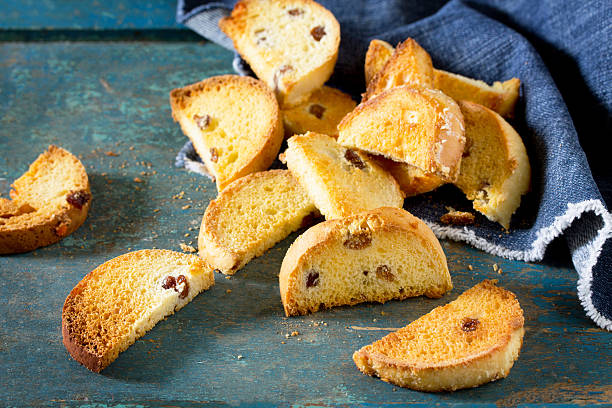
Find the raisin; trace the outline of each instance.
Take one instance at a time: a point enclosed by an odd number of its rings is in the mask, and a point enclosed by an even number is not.
[[[323,26],[316,26],[310,32],[312,36],[317,42],[321,40],[326,34],[325,30]]]
[[[367,276],[369,273],[369,271],[365,270],[363,272],[364,276]]]
[[[480,323],[478,319],[466,318],[464,318],[462,324],[461,329],[465,332],[470,332],[475,331]]]
[[[210,147],[210,160],[214,163],[216,163],[217,162],[219,157],[218,152],[216,148],[212,147],[211,149]]]
[[[320,119],[322,118],[326,108],[318,104],[314,104],[309,106],[309,113]]]
[[[174,288],[176,291],[176,279],[172,276],[167,276],[162,285],[163,288],[166,289]]]
[[[354,233],[349,232],[347,239],[343,243],[344,247],[355,250],[360,250],[370,246],[372,241],[371,231],[369,230],[361,230]]]
[[[377,267],[376,272],[376,276],[380,279],[381,279],[392,282],[395,278],[391,271],[390,267],[386,265],[381,265]]]
[[[288,10],[288,14],[292,16],[299,16],[304,14],[304,12],[303,10],[298,8],[296,8]]]
[[[183,275],[179,275],[177,278],[176,282],[177,286],[181,284],[185,284],[182,290],[179,294],[179,298],[183,299],[187,297],[189,292],[189,284],[186,277]],[[176,288],[174,289],[178,291]]]
[[[266,41],[267,39],[266,35],[265,37],[266,30],[262,28],[257,30],[254,33],[257,39],[256,38],[256,42],[259,46],[260,45]]]
[[[68,203],[72,205],[78,209],[82,209],[85,204],[91,199],[91,195],[89,193],[82,191],[75,191],[77,192],[72,192],[67,195],[66,199]]]
[[[473,140],[468,138],[466,141],[464,148],[464,153],[463,151],[462,157],[469,157],[471,152],[471,150],[470,152],[473,142],[471,141]]]
[[[314,224],[315,221],[317,217],[315,212],[311,212],[303,218],[301,223],[300,228],[304,228]]]
[[[347,161],[355,167],[359,169],[363,169],[367,166],[366,165],[355,151],[351,149],[347,149],[345,152],[344,157]]]
[[[196,114],[193,117],[197,125],[201,130],[205,130],[210,124],[211,120],[211,117],[207,114],[206,114],[202,116]]]
[[[310,271],[307,276],[306,285],[307,289],[318,285],[319,283],[319,273],[315,271]]]

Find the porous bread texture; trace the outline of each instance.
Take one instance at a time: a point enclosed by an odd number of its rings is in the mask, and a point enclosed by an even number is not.
[[[398,162],[379,156],[371,156],[378,164],[395,178],[406,197],[410,197],[426,193],[432,191],[446,183],[442,178],[430,173],[426,173],[417,167],[404,163]]]
[[[261,255],[269,248],[301,227],[318,213],[314,204],[303,189],[288,170],[269,170],[248,175],[235,181],[223,190],[218,197],[209,204],[203,217],[198,241],[199,253],[211,266],[226,274],[233,274],[245,265],[253,258]]]
[[[219,191],[236,179],[254,172],[265,170],[271,165],[277,155],[284,137],[282,121],[278,104],[274,96],[264,83],[254,78],[234,75],[224,75],[209,78],[197,83],[170,91],[170,101],[174,120],[179,123],[184,134],[190,139],[203,162],[214,177]]]
[[[387,90],[397,86],[407,85],[430,88],[433,88],[433,67],[431,59],[428,53],[412,38],[408,38],[403,42],[398,45],[393,53],[386,62],[381,70],[377,72],[369,83],[367,83],[367,89],[362,101],[363,102]]]
[[[466,129],[466,146],[462,161],[460,173],[455,185],[460,188],[473,203],[474,209],[480,212],[492,221],[499,223],[508,230],[512,214],[520,207],[521,196],[529,190],[530,185],[531,171],[526,149],[520,136],[499,114],[481,105],[466,101],[461,101],[460,106],[464,116]]]
[[[312,0],[240,0],[236,4],[230,16],[220,20],[219,25],[222,31],[232,39],[235,48],[248,63],[257,76],[273,89],[282,106],[292,106],[303,102],[311,92],[321,87],[331,75],[336,62],[340,40],[340,26],[331,12]]]
[[[520,79],[513,78],[503,82],[495,81],[492,86],[485,83],[485,82],[434,68],[433,73],[433,87],[440,90],[457,101],[466,100],[480,104],[493,110],[505,117],[512,118],[519,95]],[[365,61],[366,85],[369,85],[375,74],[381,71],[394,52],[394,48],[387,42],[375,39],[370,42]]]
[[[94,372],[99,372],[116,359],[120,352],[125,350],[147,331],[165,317],[180,309],[192,300],[196,295],[214,285],[214,276],[211,268],[197,256],[165,250],[141,250],[121,255],[104,263],[85,276],[68,295],[63,307],[62,318],[62,332],[64,345],[73,358]],[[163,288],[168,276],[175,278],[176,287]],[[186,278],[186,283],[177,278],[182,275]]]
[[[91,194],[89,180],[85,169],[81,162],[69,152],[59,147],[51,145],[46,152],[42,153],[29,167],[27,171],[12,184],[10,194],[11,200],[0,198],[0,254],[18,253],[30,251],[40,247],[52,244],[75,231],[86,219],[91,203]]]
[[[395,50],[390,44],[381,40],[375,39],[370,42],[365,58],[364,71],[365,75],[366,87],[371,81],[377,73],[381,71],[384,66],[393,54]]]
[[[303,135],[297,135],[288,139],[288,148],[284,154],[288,168],[299,182],[321,213],[328,219],[339,218],[384,206],[402,207],[404,197],[395,179],[371,160],[364,153],[341,146],[330,136],[309,132]]]
[[[339,143],[347,147],[364,150],[369,153],[380,155],[392,160],[409,164],[419,168],[425,172],[434,174],[446,181],[455,181],[458,175],[465,141],[464,133],[463,116],[456,102],[438,90],[423,88],[415,88],[405,85],[392,88],[359,105],[339,123]]]
[[[291,108],[282,109],[283,120],[286,137],[290,137],[296,134],[303,134],[309,131],[325,134],[333,137],[337,137],[338,131],[337,126],[344,116],[354,109],[356,104],[350,96],[334,88],[325,86],[314,91],[305,102]]]
[[[359,369],[366,374],[379,377],[386,382],[420,391],[436,392],[475,387],[507,376],[519,354],[524,333],[524,321],[523,312],[514,294],[495,285],[495,281],[485,280],[462,294],[453,302],[437,308],[396,332],[392,333],[354,353],[352,358]]]
[[[437,239],[426,224],[404,210],[391,207],[383,207],[374,210],[339,219],[324,222],[311,227],[295,241],[289,249],[282,263],[279,281],[282,302],[287,316],[300,315],[318,311],[322,308],[344,305],[352,305],[363,302],[381,302],[423,295],[437,298],[453,288],[444,253]]]

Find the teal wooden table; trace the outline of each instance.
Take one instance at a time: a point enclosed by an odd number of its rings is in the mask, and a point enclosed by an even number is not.
[[[404,301],[339,308],[299,318],[283,318],[277,275],[285,252],[298,233],[292,235],[229,279],[218,273],[215,286],[141,338],[101,374],[93,374],[69,358],[62,344],[60,327],[62,303],[73,286],[98,264],[127,251],[152,247],[180,250],[180,243],[195,245],[201,216],[217,190],[209,180],[173,167],[174,156],[186,140],[171,118],[167,95],[172,88],[231,71],[231,53],[174,25],[174,2],[95,2],[87,6],[75,1],[27,2],[0,1],[0,193],[6,198],[9,186],[49,144],[57,144],[76,154],[86,166],[92,185],[93,205],[85,225],[60,243],[25,254],[0,257],[0,406],[289,406],[396,406],[413,402],[422,406],[512,406],[537,404],[608,405],[612,403],[612,334],[599,329],[586,317],[576,297],[576,277],[563,242],[556,242],[543,263],[535,264],[504,260],[455,242],[443,241],[455,289],[440,300],[417,298]],[[525,312],[526,333],[521,354],[508,378],[473,389],[452,393],[430,394],[401,389],[359,373],[350,358],[354,350],[388,333],[384,328],[401,327],[437,306],[448,302],[484,278],[499,279],[500,285],[516,293]]]

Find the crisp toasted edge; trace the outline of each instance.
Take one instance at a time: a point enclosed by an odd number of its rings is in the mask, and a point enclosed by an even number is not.
[[[183,257],[196,257],[196,255],[190,255],[168,250],[158,249],[142,249],[144,250],[135,251],[120,255],[105,262],[97,267],[86,275],[71,291],[68,295],[64,303],[62,310],[62,341],[70,356],[91,371],[98,373],[115,360],[109,360],[109,355],[97,356],[91,353],[87,350],[70,335],[65,313],[68,300],[74,297],[80,293],[90,280],[95,279],[101,268],[110,263],[115,263],[125,261],[129,262],[130,258],[142,253],[166,253],[176,255],[180,255]],[[211,285],[203,289],[205,290],[214,285],[214,275],[210,270]],[[199,260],[201,262],[206,266],[205,261]]]
[[[519,354],[524,333],[524,316],[515,294],[495,285],[496,280],[485,280],[469,290],[477,288],[494,291],[507,294],[516,305],[515,315],[510,317],[507,328],[508,333],[498,342],[482,352],[457,359],[439,362],[431,365],[413,364],[395,359],[375,352],[370,352],[366,350],[369,345],[363,347],[353,354],[353,359],[359,370],[365,374],[378,376],[384,380],[400,386],[428,392],[453,391],[457,389],[474,387],[507,376]],[[456,386],[457,380],[464,381],[469,378],[474,368],[478,370],[483,369],[488,375],[472,383]],[[437,387],[431,387],[427,384],[442,379],[448,381],[447,386]],[[506,366],[499,366],[497,359],[503,358],[505,354],[510,354],[511,359],[505,358]]]
[[[36,210],[42,214],[26,225],[13,225],[11,229],[3,228],[7,225],[0,225],[0,254],[8,254],[28,252],[38,248],[54,244],[72,233],[82,225],[87,217],[92,200],[89,180],[85,168],[79,159],[63,148],[50,144],[47,151],[39,155],[37,159],[31,164],[29,169],[39,160],[45,160],[44,154],[68,156],[73,159],[80,171],[80,184],[87,186],[83,191],[90,195],[90,200],[80,209],[68,204],[62,207],[60,212],[52,214],[44,213],[44,207]],[[60,235],[55,230],[60,226],[66,228],[64,233]]]
[[[293,286],[296,282],[295,277],[301,265],[309,258],[314,256],[331,242],[337,239],[337,232],[356,219],[371,220],[379,232],[409,231],[430,242],[434,251],[438,252],[440,257],[446,261],[446,257],[440,243],[431,230],[424,222],[403,209],[392,207],[382,207],[343,218],[329,220],[318,224],[310,228],[297,238],[288,250],[283,260],[279,276],[279,285],[282,304],[287,317],[307,314],[314,311],[306,309],[301,309],[297,307],[293,298]],[[442,273],[446,279],[446,286],[438,290],[434,289],[423,294],[428,297],[437,298],[453,288],[452,281],[447,266]],[[351,304],[361,303],[359,300]],[[396,298],[401,299],[409,296]]]
[[[321,13],[325,15],[338,34],[335,38],[335,42],[333,50],[323,64],[306,73],[301,79],[301,81],[286,85],[285,93],[287,97],[277,94],[280,105],[284,107],[292,107],[304,102],[308,97],[310,92],[322,86],[332,74],[337,60],[340,41],[340,26],[334,15],[327,9],[320,4],[312,0],[295,0],[301,1],[304,6],[318,9]],[[249,3],[253,2],[258,0],[239,0],[235,5],[230,15],[221,19],[218,24],[220,29],[232,40],[234,47],[245,60],[250,63],[246,50],[238,39],[244,35],[243,33],[245,16],[248,12]],[[288,98],[296,88],[302,87],[307,83],[314,81],[313,85],[309,86],[310,91],[299,90],[301,96],[296,99]],[[251,64],[251,67],[257,76],[262,79],[266,77],[267,70],[260,70],[256,64]],[[272,88],[274,88],[273,84],[267,84]]]
[[[233,275],[254,257],[254,254],[250,254],[245,251],[235,251],[224,244],[221,239],[217,225],[223,201],[242,189],[246,185],[251,183],[255,180],[272,176],[282,173],[291,174],[289,170],[278,169],[261,172],[253,173],[236,180],[227,186],[216,199],[211,201],[206,209],[202,219],[198,242],[199,255],[213,267],[217,269],[221,272],[228,275]]]
[[[367,87],[378,72],[380,72],[386,63],[396,50],[392,45],[385,41],[376,39],[370,41],[365,57],[364,70],[366,86]]]
[[[181,88],[173,89],[170,93],[170,101],[173,119],[179,123],[183,132],[192,142],[197,152],[207,168],[215,177],[218,191],[222,191],[231,182],[250,173],[265,170],[273,163],[280,149],[284,136],[282,117],[278,102],[268,87],[261,81],[254,78],[235,75],[222,75],[209,78],[199,82]],[[191,93],[205,92],[209,89],[218,86],[223,86],[227,83],[238,83],[242,86],[249,87],[260,93],[270,104],[274,111],[270,118],[261,118],[269,121],[267,134],[261,139],[266,141],[259,148],[250,160],[228,180],[220,180],[212,170],[209,153],[200,151],[197,147],[199,145],[189,133],[180,119],[191,120],[182,114],[180,102],[183,98],[192,98]]]

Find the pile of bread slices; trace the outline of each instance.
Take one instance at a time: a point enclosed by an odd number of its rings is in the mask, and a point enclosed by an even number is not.
[[[62,330],[65,346],[73,357],[93,371],[100,371],[161,319],[184,306],[200,292],[214,285],[213,269],[231,275],[296,230],[313,224],[322,215],[326,220],[309,228],[291,245],[283,261],[279,274],[280,297],[287,316],[311,313],[323,308],[420,296],[441,297],[453,288],[443,249],[427,224],[402,209],[404,197],[424,193],[450,182],[458,186],[473,203],[474,209],[507,228],[529,185],[530,166],[521,137],[501,116],[512,117],[518,96],[519,79],[492,85],[433,68],[429,54],[410,37],[395,48],[377,39],[371,43],[365,58],[366,91],[358,107],[347,94],[324,85],[333,72],[340,42],[340,26],[330,12],[312,0],[241,0],[220,25],[259,79],[229,75],[214,77],[171,91],[172,115],[192,142],[220,192],[205,210],[198,239],[199,257],[160,250],[135,251],[110,260],[87,275],[69,294],[63,309]],[[353,357],[360,371],[399,385],[425,391],[442,391],[475,386],[506,376],[519,354],[523,335],[523,313],[514,295],[486,280],[443,307],[437,308],[399,331],[357,351]],[[85,215],[91,198],[88,184],[61,189],[58,199],[65,208],[73,189],[80,192]],[[267,170],[278,156],[285,137],[288,148],[279,156],[288,169]],[[447,214],[450,222],[469,222],[471,214]],[[0,210],[15,213],[29,211],[27,207],[9,206],[7,201]],[[9,241],[0,222],[0,250]]]

